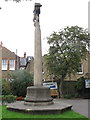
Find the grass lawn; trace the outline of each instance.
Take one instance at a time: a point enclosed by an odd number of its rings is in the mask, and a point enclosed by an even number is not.
[[[3,105],[2,108],[2,117],[5,118],[22,118],[20,119],[24,118],[28,118],[32,120],[38,118],[39,119],[40,118],[48,120],[47,119],[47,118],[51,120],[51,118],[54,120],[60,118],[78,118],[78,120],[82,120],[80,119],[84,120],[82,119],[86,120],[85,119],[87,120],[85,116],[80,115],[80,114],[75,112],[71,110],[63,113],[64,114],[59,114],[55,115],[57,114],[53,115],[31,115],[23,113],[15,112],[14,112],[7,110],[5,105]],[[71,120],[75,120],[77,119],[73,119]]]

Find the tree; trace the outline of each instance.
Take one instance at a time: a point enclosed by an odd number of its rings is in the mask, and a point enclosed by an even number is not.
[[[67,27],[63,29],[58,32],[53,32],[53,34],[51,34],[48,38],[48,43],[50,47],[49,46],[49,51],[45,59],[46,59],[46,67],[49,72],[50,75],[52,75],[56,76],[59,80],[59,89],[61,97],[63,95],[62,90],[62,85],[64,80],[67,75],[70,76],[72,75],[70,74],[72,74],[76,75],[75,74],[79,69],[79,67],[78,67],[81,61],[81,59],[86,59],[86,55],[87,51],[86,47],[88,44],[88,35],[87,30],[85,30],[82,28],[77,26],[73,26],[71,27]]]
[[[32,86],[33,84],[33,76],[30,74],[31,73],[25,70],[18,70],[16,71],[12,74],[12,76],[10,82],[10,87],[13,95],[20,96],[21,96],[25,97],[26,93],[27,90],[26,90],[28,86]]]

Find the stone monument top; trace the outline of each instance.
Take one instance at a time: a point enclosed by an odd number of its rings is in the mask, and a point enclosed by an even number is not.
[[[39,20],[40,8],[42,5],[39,3],[35,3],[34,9],[33,14],[34,12],[34,19],[33,17],[34,24],[36,20],[37,21],[39,22]]]

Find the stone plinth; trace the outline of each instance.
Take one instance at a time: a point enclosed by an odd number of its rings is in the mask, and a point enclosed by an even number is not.
[[[51,100],[53,100],[50,95],[50,88],[49,87],[37,86],[31,86],[33,87],[28,87],[27,90],[27,94],[25,99],[24,100],[24,104],[27,105],[32,105],[30,106],[36,105],[34,106],[41,105],[48,105],[53,104],[53,101]]]
[[[45,115],[48,114],[60,114],[68,110],[71,110],[72,106],[72,105],[65,103],[61,101],[59,100],[61,99],[55,99],[57,100],[53,100],[54,104],[42,106],[33,106],[25,105],[23,101],[18,101],[14,103],[8,104],[7,107],[8,110],[20,112],[24,113],[33,114],[42,114],[40,115],[45,114]]]

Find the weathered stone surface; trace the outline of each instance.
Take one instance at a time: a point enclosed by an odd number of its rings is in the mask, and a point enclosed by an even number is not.
[[[25,99],[23,100],[25,101],[24,104],[29,105],[46,105],[53,104],[53,101],[51,100],[53,100],[50,95],[50,88],[49,87],[37,86],[31,86],[33,87],[28,87],[27,90],[27,94]]]
[[[38,86],[42,85],[42,56],[41,43],[41,33],[40,26],[38,21],[36,21],[35,32],[35,40],[34,44],[35,42],[34,49],[34,85]]]
[[[2,79],[2,46],[0,44],[0,79]]]
[[[48,105],[42,106],[44,107],[40,106],[33,106],[25,105],[23,101],[22,102],[18,101],[14,103],[9,104],[7,105],[7,109],[10,110],[15,111],[22,112],[30,114],[61,114],[61,113],[71,109],[72,105],[70,104],[64,103],[66,102],[61,102],[59,98],[59,100],[57,99],[58,100],[53,100],[54,102],[54,104]]]

